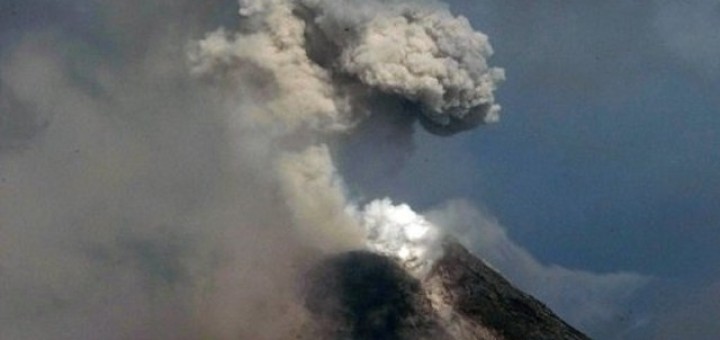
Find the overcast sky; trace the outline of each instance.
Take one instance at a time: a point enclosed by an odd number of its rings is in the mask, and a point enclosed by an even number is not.
[[[476,237],[483,239],[483,232],[500,234],[493,242],[469,239],[477,252],[493,259],[492,249],[512,249],[508,258],[495,258],[499,267],[515,277],[518,282],[567,314],[573,311],[562,293],[531,285],[538,274],[556,277],[559,283],[584,284],[609,290],[587,300],[611,311],[607,322],[589,324],[591,334],[612,338],[720,339],[720,333],[720,213],[720,3],[714,0],[664,1],[591,1],[449,0],[451,11],[468,17],[475,28],[487,33],[496,52],[491,63],[506,69],[507,79],[496,95],[504,110],[500,122],[447,139],[416,132],[414,153],[401,165],[402,171],[389,170],[361,157],[345,160],[347,185],[371,197],[386,196],[409,202],[422,211],[444,206],[449,198],[464,200],[449,211],[466,209],[479,216]],[[79,64],[99,58],[110,60],[137,57],[123,39],[144,33],[145,27],[124,27],[105,20],[119,20],[99,1],[3,0],[0,4],[0,47],[5,83],[12,81],[18,56],[34,55],[22,41],[36,38],[36,32],[61,32],[82,43],[59,50],[80,58]],[[42,141],[45,128],[54,122],[36,107],[53,103],[16,103],[22,88],[0,86],[0,174],[4,183],[14,178],[4,166]],[[203,9],[202,31],[234,20],[234,1],[215,1]],[[368,154],[351,150],[367,146],[348,143],[347,155]],[[614,291],[626,286],[631,296]],[[528,271],[512,270],[521,262]],[[82,73],[71,81],[83,83]]]

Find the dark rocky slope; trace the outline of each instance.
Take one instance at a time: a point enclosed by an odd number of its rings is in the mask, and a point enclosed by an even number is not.
[[[452,308],[452,312],[461,320],[478,323],[492,331],[497,338],[508,339],[587,339],[589,338],[563,321],[541,302],[519,290],[481,260],[471,254],[457,242],[449,241],[444,244],[444,255],[435,265],[425,281],[425,285],[431,296],[440,295],[443,304]]]
[[[324,260],[309,273],[305,292],[307,309],[314,314],[317,322],[311,337],[317,339],[461,339],[589,339],[563,321],[539,301],[517,289],[500,275],[456,242],[448,240],[444,246],[445,252],[422,281],[411,276],[395,260],[379,255],[362,251],[340,254]]]

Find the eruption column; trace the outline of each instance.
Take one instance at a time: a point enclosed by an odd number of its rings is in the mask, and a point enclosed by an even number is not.
[[[500,108],[494,101],[494,90],[504,78],[504,70],[488,66],[487,60],[493,52],[486,35],[474,30],[465,17],[452,15],[444,5],[434,2],[332,0],[241,0],[239,13],[243,18],[243,31],[233,34],[219,29],[191,47],[190,59],[195,73],[223,85],[230,85],[242,106],[238,113],[239,119],[270,135],[270,154],[277,158],[275,174],[279,189],[294,217],[298,232],[320,249],[334,251],[363,246],[398,259],[415,275],[422,275],[439,255],[440,230],[415,212],[406,204],[393,205],[389,199],[377,200],[360,209],[356,208],[336,170],[328,138],[339,133],[348,134],[369,115],[408,115],[414,119],[395,120],[407,125],[419,121],[428,131],[440,135],[451,135],[498,119]],[[387,109],[400,106],[406,112],[400,113]],[[382,105],[385,101],[400,105]],[[354,8],[351,15],[346,8]]]

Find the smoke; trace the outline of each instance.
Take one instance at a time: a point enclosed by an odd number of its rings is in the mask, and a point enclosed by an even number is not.
[[[367,232],[367,246],[370,250],[393,257],[397,257],[400,261],[410,272],[419,277],[423,277],[431,268],[434,262],[441,254],[441,234],[440,229],[430,223],[422,216],[416,213],[407,204],[395,205],[388,199],[383,199],[370,202],[358,216]]]
[[[303,310],[294,297],[296,272],[309,264],[317,251],[303,242],[293,227],[293,215],[282,194],[275,172],[278,146],[261,131],[255,131],[241,115],[263,101],[245,96],[246,109],[190,75],[185,47],[191,39],[220,24],[210,19],[209,8],[227,6],[221,2],[167,1],[148,3],[141,1],[104,2],[70,1],[64,13],[85,19],[88,10],[99,20],[86,19],[76,26],[71,17],[50,27],[23,28],[23,36],[4,44],[0,62],[0,240],[0,339],[111,339],[286,338],[305,323]],[[42,3],[18,2],[18,13],[41,7]]]
[[[307,237],[307,241],[318,248],[330,250],[345,250],[361,247],[362,233],[357,223],[347,212],[348,203],[345,198],[344,190],[340,179],[335,171],[328,149],[324,146],[312,146],[301,153],[285,155],[281,160],[280,167],[280,174],[282,182],[282,191],[287,200],[297,228],[306,228],[300,232]]]
[[[467,20],[462,17],[456,18],[444,11],[400,7],[394,15],[384,11],[366,22],[360,22],[360,29],[344,29],[351,34],[349,40],[346,36],[330,37],[340,45],[340,68],[343,72],[355,76],[365,85],[383,92],[401,96],[413,102],[419,103],[425,120],[440,127],[455,131],[473,127],[482,122],[495,121],[500,107],[494,103],[493,92],[497,83],[505,77],[502,70],[488,67],[486,59],[493,53],[486,36],[473,30]],[[336,22],[323,17],[318,25],[335,28],[349,25],[344,21]],[[331,30],[325,29],[327,35]]]
[[[333,1],[242,1],[240,12],[249,22],[249,32],[229,34],[223,30],[215,31],[196,44],[191,56],[195,73],[227,75],[227,70],[260,69],[272,75],[276,88],[267,90],[275,93],[255,119],[290,129],[303,125],[322,131],[339,130],[350,127],[365,115],[368,107],[378,94],[385,94],[417,105],[416,115],[428,130],[442,135],[451,134],[497,120],[500,107],[494,101],[493,91],[504,78],[502,69],[488,67],[487,60],[493,53],[486,36],[473,30],[466,18],[453,16],[448,10],[435,3],[421,4],[348,1],[345,5]],[[345,10],[347,4],[357,8],[357,15],[350,16]]]
[[[426,272],[438,252],[435,244],[439,231],[414,214],[405,204],[394,208],[388,201],[372,202],[363,209],[357,208],[336,170],[331,145],[334,136],[350,134],[370,116],[409,117],[414,119],[374,119],[381,131],[386,124],[411,125],[418,119],[429,131],[442,135],[450,135],[497,119],[500,107],[494,103],[493,90],[504,77],[502,69],[488,67],[487,60],[493,53],[486,36],[473,30],[466,18],[453,16],[446,8],[437,3],[371,2],[289,1],[240,1],[241,29],[233,34],[221,28],[189,46],[189,59],[193,74],[220,89],[243,109],[236,118],[255,132],[260,131],[281,151],[269,150],[269,157],[278,168],[278,182],[296,230],[309,245],[329,251],[350,250],[367,244],[372,249],[396,256],[415,271]],[[400,134],[389,136],[391,143],[405,143],[412,129],[398,128],[389,130]],[[352,17],[345,9],[349,4],[358,10]]]
[[[60,5],[36,0],[3,4],[3,25],[13,26],[0,36],[0,231],[0,339],[198,339],[279,339],[304,334],[313,321],[297,298],[297,278],[323,254],[367,247],[366,233],[406,222],[409,209],[379,202],[360,210],[336,169],[334,155],[343,137],[352,133],[372,115],[384,115],[399,135],[387,138],[406,142],[417,118],[446,135],[488,121],[498,113],[491,94],[502,73],[485,65],[491,50],[485,38],[438,4],[389,2],[254,1],[241,3],[240,25],[233,1],[114,1],[74,0]],[[411,227],[407,242],[428,248]],[[436,256],[434,252],[413,248],[411,256]],[[361,15],[349,15],[343,6],[356,5]],[[43,8],[58,9],[47,13],[37,13]],[[216,28],[230,24],[238,30]],[[48,20],[33,21],[40,15]]]

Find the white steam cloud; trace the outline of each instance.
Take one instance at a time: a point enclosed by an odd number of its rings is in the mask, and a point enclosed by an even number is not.
[[[439,258],[442,253],[441,245],[442,235],[440,229],[415,212],[407,204],[393,205],[389,199],[375,200],[368,204],[358,216],[367,234],[366,239],[367,247],[376,252],[397,258],[410,272],[419,277],[423,277],[431,268],[435,260]]]

